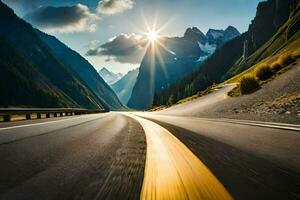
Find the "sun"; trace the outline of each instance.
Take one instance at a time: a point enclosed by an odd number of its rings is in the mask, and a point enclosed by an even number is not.
[[[157,32],[153,31],[151,31],[147,33],[147,37],[149,41],[154,42],[159,38],[157,37],[159,37]]]

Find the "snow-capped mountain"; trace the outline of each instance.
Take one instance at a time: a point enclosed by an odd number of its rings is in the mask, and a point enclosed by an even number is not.
[[[205,44],[207,41],[207,36],[196,27],[191,27],[193,28],[188,28],[185,33],[184,36],[184,38],[191,40],[197,41],[203,44]]]
[[[214,44],[218,47],[222,45],[228,41],[240,35],[239,31],[234,27],[233,26],[229,26],[224,30],[209,29],[207,33],[206,34],[207,40],[209,44]]]
[[[200,49],[202,53],[199,54],[199,58],[197,62],[205,60],[208,56],[212,54],[216,49],[224,44],[230,40],[240,35],[239,31],[234,27],[232,26],[228,26],[225,30],[209,29],[206,34],[206,35],[197,28],[196,27],[188,28],[183,37],[189,40],[196,41],[199,45]]]
[[[104,79],[107,84],[111,85],[115,83],[123,77],[123,74],[121,73],[114,73],[108,70],[108,69],[104,67],[98,72],[100,76]]]
[[[163,44],[163,48],[159,46],[156,46],[155,51],[151,51],[151,48],[148,48],[144,57],[141,63],[139,73],[137,77],[136,82],[133,88],[132,93],[127,105],[132,108],[139,109],[148,109],[151,105],[153,100],[154,94],[169,86],[193,71],[198,67],[201,67],[201,63],[214,53],[215,50],[234,37],[238,31],[233,27],[229,26],[226,30],[218,30],[210,29],[206,35],[197,28],[196,27],[188,28],[182,37],[172,37],[162,38],[160,42]]]

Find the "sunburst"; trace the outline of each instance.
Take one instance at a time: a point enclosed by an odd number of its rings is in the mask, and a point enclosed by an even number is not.
[[[147,39],[151,42],[155,42],[159,37],[158,33],[155,31],[151,31],[147,33]]]

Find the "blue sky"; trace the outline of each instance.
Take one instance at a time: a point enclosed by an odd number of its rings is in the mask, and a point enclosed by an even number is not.
[[[145,21],[150,25],[154,23],[154,19],[157,19],[157,26],[160,27],[167,23],[164,29],[159,34],[163,36],[182,36],[187,28],[194,26],[198,27],[202,32],[206,33],[209,28],[220,29],[225,29],[228,25],[232,25],[237,28],[240,32],[245,32],[249,24],[255,15],[257,3],[262,0],[102,0],[102,3],[97,0],[24,0],[2,0],[14,9],[17,14],[29,21],[35,26],[55,36],[70,47],[77,51],[87,59],[97,70],[103,67],[106,67],[115,72],[120,72],[124,73],[131,69],[138,67],[141,56],[136,61],[126,61],[126,56],[119,59],[106,55],[99,54],[91,56],[87,56],[87,51],[92,48],[96,48],[123,34],[124,37],[118,39],[130,39],[134,41],[136,37],[146,31],[146,25]]]

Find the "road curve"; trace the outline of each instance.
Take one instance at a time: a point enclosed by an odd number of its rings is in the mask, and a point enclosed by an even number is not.
[[[131,115],[130,116],[138,121],[142,126],[146,135],[147,143],[147,151],[145,172],[143,185],[140,199],[145,200],[155,200],[174,199],[183,200],[187,199],[194,200],[216,200],[220,199],[225,200],[231,200],[232,198],[223,186],[217,179],[201,161],[182,143],[168,131],[155,123],[145,119]]]
[[[0,123],[0,199],[6,200],[15,199],[36,200],[43,199],[132,199],[163,198],[174,195],[181,198],[210,199],[228,199],[233,198],[237,200],[263,200],[267,199],[278,200],[299,199],[300,175],[300,160],[299,156],[300,134],[296,131],[267,127],[248,125],[241,120],[237,123],[222,121],[208,120],[196,118],[152,115],[148,113],[134,113],[148,119],[134,118],[111,112],[111,113],[29,121],[6,123]],[[152,195],[155,189],[156,193]]]
[[[233,89],[237,85],[235,84],[227,84],[214,90],[214,92],[196,99],[195,100],[180,104],[172,106],[163,110],[155,112],[155,113],[163,115],[167,115],[188,116],[192,116],[202,111],[208,110],[212,107],[221,102],[228,97],[227,93]]]
[[[210,119],[209,120],[189,117],[180,117],[155,115],[148,113],[134,113],[137,115],[143,117],[156,123],[165,128],[175,136],[183,143],[207,166],[226,188],[235,199],[248,200],[263,200],[267,199],[280,200],[294,200],[299,199],[300,194],[299,190],[300,186],[300,156],[299,152],[300,140],[300,136],[299,131],[294,131],[275,128],[265,127],[228,122]]]

